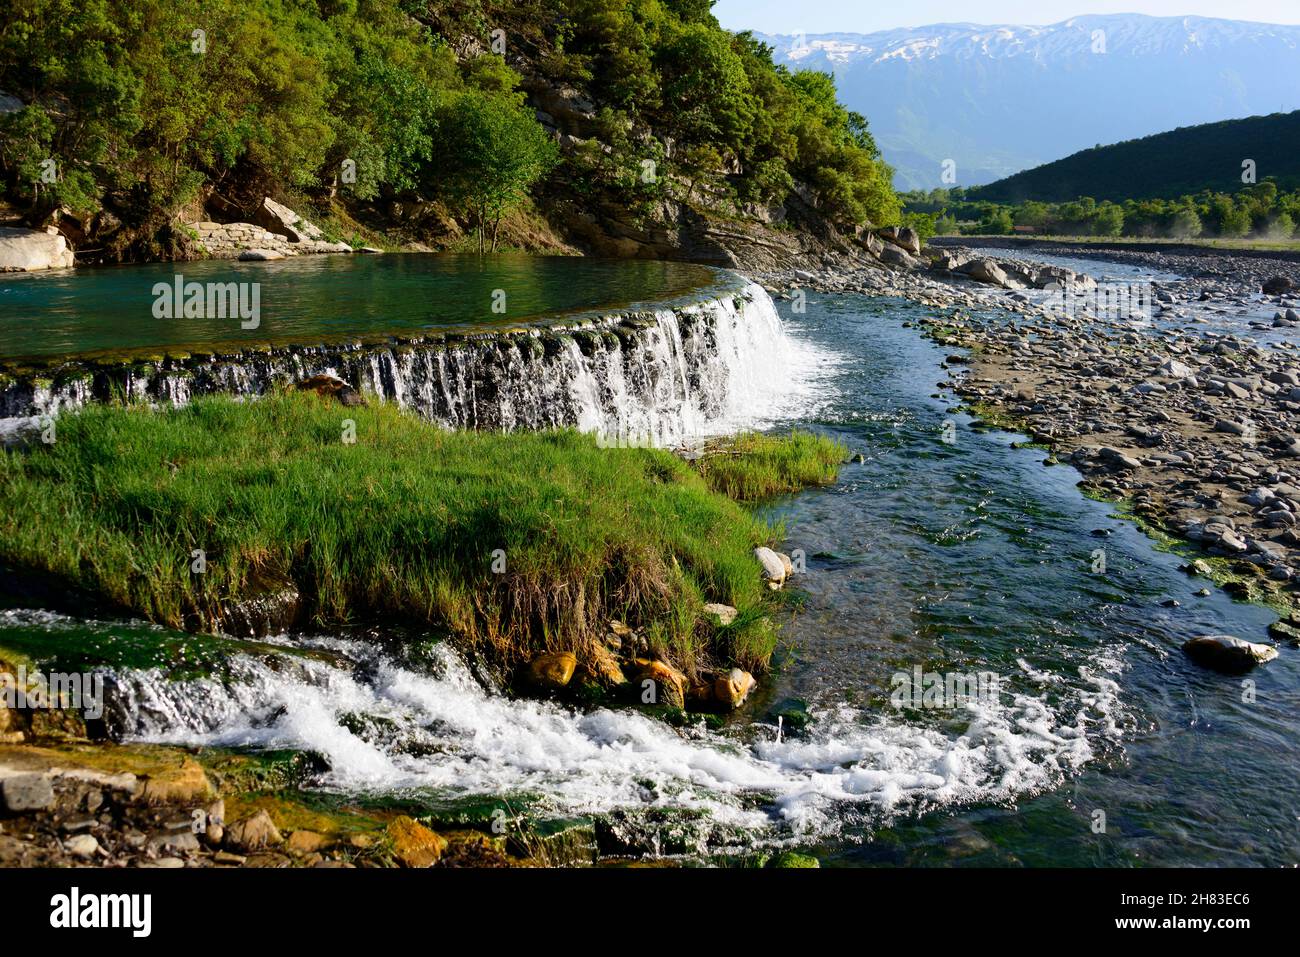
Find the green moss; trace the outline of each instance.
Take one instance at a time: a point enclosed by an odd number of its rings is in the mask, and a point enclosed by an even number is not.
[[[777,855],[765,865],[770,869],[815,869],[821,867],[818,859],[812,856],[791,851],[784,851]]]

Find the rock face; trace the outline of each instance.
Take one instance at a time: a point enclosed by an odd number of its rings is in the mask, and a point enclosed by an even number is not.
[[[72,268],[75,264],[75,256],[65,239],[56,229],[38,230],[7,227],[0,227],[0,272],[40,271],[50,269]]]
[[[1201,665],[1229,674],[1241,674],[1277,657],[1279,653],[1271,646],[1249,642],[1229,635],[1215,635],[1193,638],[1181,646],[1189,658]]]

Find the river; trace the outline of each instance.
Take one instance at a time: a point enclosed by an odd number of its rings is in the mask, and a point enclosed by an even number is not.
[[[512,700],[486,689],[444,644],[379,645],[348,636],[285,637],[279,640],[342,652],[357,663],[351,669],[316,660],[270,668],[259,654],[237,655],[211,673],[167,681],[162,670],[136,661],[115,668],[120,727],[128,739],[237,747],[309,749],[322,757],[315,786],[325,792],[447,808],[487,798],[541,817],[615,819],[620,840],[631,850],[719,862],[765,847],[798,847],[829,865],[1294,865],[1300,862],[1300,819],[1293,787],[1300,762],[1300,667],[1289,653],[1242,680],[1203,670],[1184,658],[1179,645],[1194,635],[1225,633],[1260,641],[1272,613],[1232,599],[1179,571],[1180,557],[1160,550],[1111,506],[1082,496],[1069,466],[1044,466],[1044,450],[1013,445],[1024,437],[974,428],[941,383],[947,351],[925,339],[916,326],[924,308],[903,301],[814,295],[799,316],[781,306],[796,364],[788,408],[762,410],[765,427],[809,427],[835,435],[865,460],[845,466],[837,483],[767,505],[807,564],[795,584],[806,596],[788,620],[776,673],[726,726],[677,729],[632,711],[577,712],[547,702]],[[119,642],[124,631],[148,641],[157,629],[11,609],[0,616],[0,644]],[[996,675],[995,690],[944,707],[894,708],[895,675]]]

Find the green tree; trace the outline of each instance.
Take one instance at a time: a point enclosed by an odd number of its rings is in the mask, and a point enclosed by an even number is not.
[[[535,121],[532,112],[512,97],[471,91],[463,94],[450,105],[442,119],[442,153],[446,193],[472,215],[477,231],[479,253],[483,252],[490,236],[490,250],[496,250],[502,215],[525,199],[531,186],[555,165],[558,152],[555,144]]]

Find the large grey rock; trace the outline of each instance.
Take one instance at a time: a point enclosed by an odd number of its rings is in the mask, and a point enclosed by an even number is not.
[[[0,794],[5,810],[13,814],[47,810],[55,804],[55,796],[50,778],[46,775],[37,773],[14,774],[0,782]]]
[[[979,282],[1004,287],[1009,286],[1009,278],[1006,273],[995,261],[985,258],[981,258],[966,264],[957,270],[963,273]]]
[[[1227,635],[1212,635],[1193,638],[1183,644],[1182,649],[1192,660],[1206,667],[1232,674],[1243,673],[1278,656],[1277,650],[1269,645],[1248,642],[1236,637]]]
[[[885,244],[880,252],[879,258],[882,263],[907,269],[919,269],[923,264],[920,260],[910,255],[903,249],[895,245]]]
[[[275,201],[269,197],[265,197],[262,204],[253,217],[255,223],[270,232],[284,236],[292,243],[324,241],[323,233],[317,227],[286,206]]]
[[[0,272],[40,271],[49,269],[70,268],[75,265],[75,256],[65,239],[56,229],[38,230],[0,226]]]

